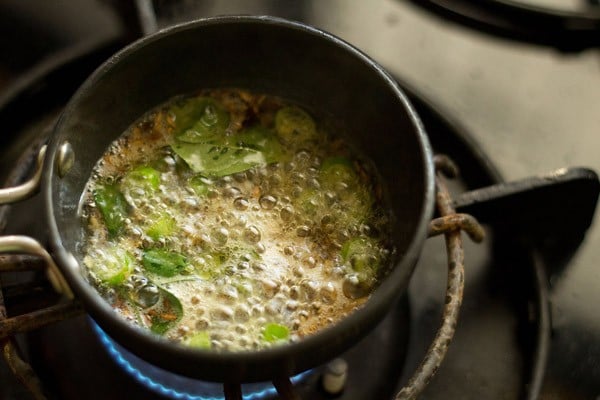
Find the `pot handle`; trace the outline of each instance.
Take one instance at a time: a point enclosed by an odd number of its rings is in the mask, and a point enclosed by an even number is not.
[[[36,240],[27,236],[11,235],[0,237],[0,253],[18,253],[39,256],[45,261],[47,268],[46,273],[49,280],[55,290],[70,299],[74,298],[73,293],[67,282],[55,263],[48,251]]]
[[[18,253],[39,256],[45,261],[47,268],[47,276],[53,287],[56,291],[64,295],[69,299],[73,299],[73,293],[65,279],[48,252],[38,241],[30,237],[13,235],[14,236],[0,236],[0,253]],[[37,157],[36,166],[33,175],[25,182],[16,186],[0,189],[0,205],[14,203],[31,197],[39,191],[42,173],[46,152],[47,146],[45,145],[40,148]],[[72,164],[70,157],[65,157],[65,155],[71,155],[70,146],[63,146],[59,153],[59,169],[63,172],[69,168],[66,164]]]
[[[436,170],[436,203],[440,217],[431,221],[429,226],[428,237],[445,234],[448,263],[448,275],[445,302],[441,324],[421,363],[405,387],[396,395],[395,400],[403,400],[416,399],[424,389],[435,374],[443,361],[454,335],[462,302],[464,287],[464,254],[461,233],[463,229],[476,242],[482,241],[484,237],[484,231],[475,218],[467,214],[457,214],[442,174],[454,178],[458,173],[458,169],[448,157],[438,154],[434,159]]]
[[[0,205],[12,203],[27,199],[37,193],[39,190],[42,172],[47,146],[43,145],[39,151],[37,158],[37,162],[33,176],[25,182],[19,185],[12,187],[0,189]]]

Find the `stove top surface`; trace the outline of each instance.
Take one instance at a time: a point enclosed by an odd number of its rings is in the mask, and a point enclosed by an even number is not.
[[[454,192],[487,185],[499,178],[497,171],[507,179],[516,179],[570,165],[584,165],[600,171],[598,128],[600,111],[600,73],[597,49],[569,56],[541,47],[508,43],[445,22],[399,1],[344,1],[292,3],[256,2],[206,2],[185,17],[236,12],[274,14],[311,23],[346,39],[382,63],[409,90],[437,150],[449,153],[463,170],[463,180],[452,188]],[[444,364],[421,398],[462,398],[515,399],[525,397],[532,374],[532,353],[536,343],[537,316],[534,299],[539,288],[532,274],[531,252],[502,233],[489,228],[489,239],[482,245],[466,244],[467,279],[464,304],[455,341]],[[600,395],[600,320],[595,309],[600,299],[599,246],[600,228],[594,223],[584,242],[567,264],[549,270],[552,307],[552,341],[540,399],[589,399]],[[95,340],[85,317],[59,323],[21,339],[42,379],[49,384],[50,398],[110,398],[110,387],[131,388],[132,398],[161,397],[143,388],[122,373]],[[443,243],[439,238],[427,242],[409,289],[407,303],[400,303],[394,312],[409,314],[408,321],[393,319],[392,326],[407,325],[408,343],[406,355],[401,345],[397,354],[381,350],[384,367],[349,367],[349,386],[340,399],[353,399],[351,386],[371,382],[374,392],[388,398],[409,378],[433,336],[443,301],[445,274]],[[1,177],[3,181],[16,158],[55,116],[71,93],[92,68],[111,54],[112,47],[94,50],[90,56],[71,54],[76,62],[57,61],[62,72],[42,79],[42,84],[28,89],[30,109],[9,119],[23,121],[2,133]],[[42,208],[37,199],[15,206],[9,215],[21,215],[6,231],[45,236],[35,216],[27,210]],[[72,352],[78,342],[99,369],[86,368],[84,374]],[[75,331],[83,334],[49,348],[42,343]],[[7,385],[4,398],[22,398],[24,391],[17,385]],[[307,377],[302,390],[318,389],[318,373]],[[51,101],[43,88],[50,83],[63,85]],[[183,17],[172,9],[158,23],[165,25]],[[397,331],[379,327],[372,335],[387,337]],[[99,384],[100,390],[75,385],[88,379]],[[58,375],[71,376],[70,383],[61,383]],[[378,345],[370,345],[365,351],[377,353]],[[15,110],[2,110],[3,121]],[[12,380],[3,370],[2,382]],[[41,94],[43,101],[31,100]],[[435,112],[441,110],[446,120]],[[473,151],[471,140],[478,144]],[[479,170],[470,170],[477,163]]]

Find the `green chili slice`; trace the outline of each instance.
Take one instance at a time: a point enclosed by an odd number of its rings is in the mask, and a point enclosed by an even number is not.
[[[288,142],[310,140],[316,136],[316,124],[312,117],[306,112],[300,108],[295,106],[291,106],[289,107],[284,107],[277,111],[275,118],[275,124],[276,130],[280,137]]]
[[[272,342],[270,343],[281,341],[288,339],[289,335],[289,330],[286,326],[275,323],[269,323],[265,325],[263,333],[263,339],[267,342]]]
[[[146,233],[149,237],[155,240],[159,240],[161,238],[167,237],[171,235],[175,232],[177,228],[176,221],[171,217],[167,215],[159,215],[151,219],[151,225],[147,228]]]
[[[128,276],[132,273],[134,266],[134,259],[130,253],[116,245],[110,245],[105,251],[104,256],[101,262],[97,260],[93,259],[89,261],[95,264],[93,270],[96,277],[108,285],[115,286],[123,283]]]
[[[190,338],[188,342],[188,345],[192,347],[204,349],[210,349],[211,347],[211,341],[209,332],[205,331],[199,331]]]
[[[93,193],[94,200],[103,218],[110,236],[115,236],[122,232],[125,225],[125,220],[127,217],[129,205],[123,195],[115,185],[105,185],[95,189]]]

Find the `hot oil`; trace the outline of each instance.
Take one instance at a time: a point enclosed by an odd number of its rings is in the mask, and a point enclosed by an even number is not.
[[[150,328],[170,339],[219,350],[254,350],[285,341],[296,341],[338,321],[364,303],[384,272],[392,249],[386,241],[390,221],[388,209],[383,202],[371,164],[339,137],[325,131],[317,124],[317,135],[296,137],[279,136],[282,154],[277,162],[260,164],[225,176],[195,173],[173,149],[175,120],[171,107],[177,100],[173,100],[142,117],[112,145],[97,165],[88,184],[85,212],[89,228],[84,261],[90,280],[117,311],[133,323]],[[231,115],[225,134],[236,144],[236,137],[250,124],[273,130],[276,111],[288,105],[282,100],[240,91],[222,90],[201,93],[216,99]],[[105,184],[117,186],[126,202],[127,214],[119,235],[111,234],[104,226],[105,218],[98,208],[93,193]],[[177,273],[156,272],[143,264],[149,249],[160,249],[182,256],[184,261],[174,256]],[[127,252],[122,258],[131,263],[122,281],[109,282],[101,276],[103,265],[115,265],[114,247]],[[156,187],[127,178],[127,172],[139,166],[148,166],[154,171],[149,179]],[[272,324],[283,327],[290,333],[274,340],[264,332]]]

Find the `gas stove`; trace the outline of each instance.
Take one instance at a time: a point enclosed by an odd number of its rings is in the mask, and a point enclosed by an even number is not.
[[[446,23],[399,1],[376,1],[367,6],[362,2],[313,2],[287,7],[259,1],[248,4],[201,2],[196,8],[184,3],[180,9],[155,1],[164,14],[157,21],[161,27],[186,18],[225,13],[267,13],[308,22],[342,37],[374,57],[392,73],[406,91],[422,119],[435,151],[449,155],[461,169],[461,178],[451,183],[451,192],[466,208],[468,202],[461,193],[511,179],[516,179],[579,163],[600,170],[594,146],[599,102],[598,92],[600,72],[589,65],[598,59],[598,50],[564,57],[547,49],[497,40]],[[548,251],[559,248],[555,242],[541,244],[524,233],[490,222],[483,245],[465,242],[466,271],[465,296],[455,338],[443,364],[420,398],[503,399],[589,399],[600,395],[600,328],[594,307],[600,299],[600,273],[595,270],[599,229],[590,219],[591,228],[580,246],[580,235],[564,252]],[[88,316],[80,315],[15,337],[18,347],[35,372],[47,398],[68,399],[142,398],[223,399],[223,386],[187,381],[145,364],[107,337]],[[418,366],[439,324],[444,298],[446,256],[442,238],[428,239],[406,296],[402,297],[384,321],[355,347],[340,356],[348,370],[344,390],[334,397],[323,389],[322,381],[333,365],[324,365],[293,378],[298,393],[305,399],[340,399],[393,398]],[[88,74],[129,39],[120,34],[109,39],[66,50],[20,80],[0,101],[0,119],[5,127],[2,137],[0,179],[13,182],[28,174],[37,149],[66,101]],[[46,283],[37,279],[35,268],[26,274],[2,273],[2,286],[9,315],[29,308],[29,302],[50,304],[55,300]],[[5,233],[29,234],[43,241],[46,236],[44,225],[32,210],[42,210],[42,200],[36,197],[0,211],[0,223]],[[34,398],[1,363],[1,398]],[[245,398],[278,398],[270,384],[243,387]],[[548,96],[565,100],[564,92],[573,96],[557,111]],[[555,203],[568,206],[570,196],[586,196],[572,191]],[[543,84],[552,77],[561,77],[556,90]],[[566,138],[561,130],[570,121],[577,127]],[[537,65],[541,68],[534,75],[528,68]],[[576,70],[584,76],[564,77]]]

